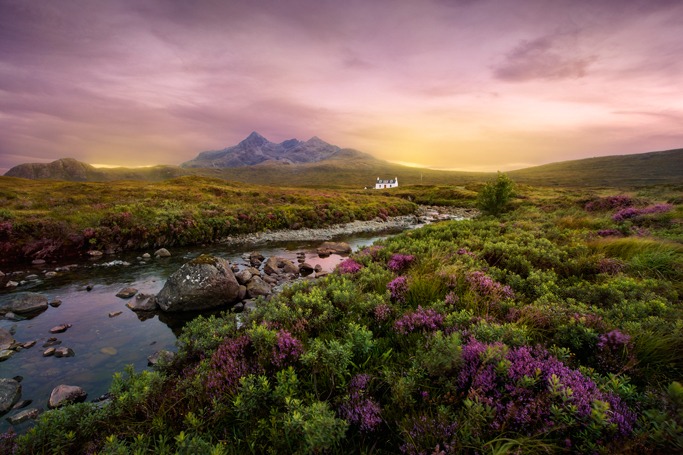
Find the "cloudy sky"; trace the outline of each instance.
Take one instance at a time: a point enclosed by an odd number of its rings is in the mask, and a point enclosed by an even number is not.
[[[431,167],[470,170],[505,170],[556,161],[602,155],[635,153],[683,147],[683,2],[676,0],[253,0],[178,1],[0,0],[0,172],[22,162],[48,162],[65,156],[106,165],[180,164],[202,151],[232,146],[255,130],[276,143],[293,137],[304,140],[316,135],[333,144],[359,149],[383,159]]]

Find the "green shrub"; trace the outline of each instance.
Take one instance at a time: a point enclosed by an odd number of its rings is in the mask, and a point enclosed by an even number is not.
[[[508,176],[499,172],[496,180],[487,183],[480,191],[477,200],[477,206],[484,212],[493,215],[498,215],[507,209],[514,194],[514,184]]]

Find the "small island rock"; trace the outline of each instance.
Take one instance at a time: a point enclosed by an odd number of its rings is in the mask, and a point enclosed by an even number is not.
[[[48,403],[48,408],[53,409],[72,403],[81,402],[85,400],[88,394],[81,387],[62,384],[54,388],[51,393]]]
[[[21,395],[21,385],[15,379],[5,378],[0,378],[0,414],[3,414],[10,410],[14,404],[18,401]]]

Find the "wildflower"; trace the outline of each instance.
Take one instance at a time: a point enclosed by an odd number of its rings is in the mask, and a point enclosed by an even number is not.
[[[353,259],[349,258],[341,262],[337,267],[338,271],[343,274],[355,274],[363,268],[362,264],[360,264]]]
[[[415,257],[412,255],[394,254],[387,263],[387,267],[391,270],[395,272],[400,272],[408,266],[414,261]]]
[[[272,356],[272,363],[279,367],[290,365],[300,357],[303,352],[301,341],[295,338],[288,332],[284,330],[280,330],[277,335],[276,345],[273,347]]]
[[[342,417],[349,422],[358,426],[361,432],[369,433],[375,430],[381,422],[381,411],[380,407],[375,400],[368,396],[367,391],[370,379],[369,374],[358,374],[350,382],[348,388],[349,394],[347,400],[339,407],[339,412]]]
[[[406,294],[408,290],[407,278],[403,276],[399,276],[387,284],[387,288],[390,292],[391,298],[397,302],[404,303],[405,301]]]
[[[481,296],[490,298],[494,303],[504,299],[510,299],[514,298],[514,293],[509,286],[498,283],[481,271],[476,271],[468,274],[466,278],[467,281],[470,285],[471,289]]]
[[[238,389],[240,378],[258,372],[257,362],[252,361],[251,345],[251,341],[248,336],[244,335],[239,337],[226,339],[218,348],[212,356],[210,360],[210,369],[207,380],[206,386],[211,397],[218,398],[226,394],[232,394]]]
[[[439,329],[443,323],[443,315],[432,308],[425,309],[420,306],[413,312],[409,312],[403,315],[400,319],[395,322],[394,326],[396,331],[401,334],[405,334],[410,333],[418,329],[425,329],[431,331]]]
[[[374,308],[374,316],[376,321],[381,322],[387,320],[390,316],[392,312],[392,307],[387,304],[383,303],[378,305]]]
[[[586,203],[584,207],[586,211],[591,211],[612,210],[618,208],[623,208],[630,207],[634,201],[629,196],[623,195],[618,195],[614,196],[610,196],[602,198],[599,198],[593,201]]]

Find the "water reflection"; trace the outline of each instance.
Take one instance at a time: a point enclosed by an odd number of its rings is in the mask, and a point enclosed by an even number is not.
[[[88,399],[92,400],[107,392],[113,373],[123,371],[126,365],[132,364],[137,371],[147,368],[147,357],[160,349],[175,350],[175,341],[185,324],[203,312],[176,314],[157,312],[135,313],[125,306],[126,300],[116,297],[116,293],[126,287],[134,287],[141,293],[153,295],[159,292],[167,278],[184,263],[202,253],[208,253],[225,258],[243,268],[249,265],[242,257],[243,253],[256,250],[267,256],[281,256],[297,264],[297,252],[304,252],[306,262],[313,266],[320,265],[325,271],[331,271],[343,258],[337,254],[321,259],[314,250],[321,242],[288,242],[283,243],[223,249],[218,246],[200,249],[173,249],[171,258],[142,260],[134,254],[107,256],[95,260],[82,262],[73,267],[65,267],[73,264],[50,264],[31,268],[30,272],[41,277],[14,290],[0,289],[0,305],[24,291],[38,292],[46,296],[50,302],[60,300],[62,304],[18,321],[0,320],[0,328],[13,331],[16,342],[37,341],[34,347],[21,350],[0,364],[0,377],[9,378],[19,375],[23,377],[21,400],[33,400],[31,407],[47,408],[47,401],[53,388],[60,384],[82,386],[88,393]],[[74,357],[43,357],[44,345],[51,336],[62,342],[58,345],[70,348],[76,353]],[[340,239],[349,243],[355,250],[387,235],[372,234]],[[73,324],[65,333],[51,334],[49,329],[61,324]],[[4,418],[17,412],[13,411],[0,418],[0,433],[11,427]],[[16,432],[23,432],[32,425],[31,421],[14,426]],[[45,271],[60,270],[53,278],[45,278]],[[218,313],[224,309],[212,311]]]

